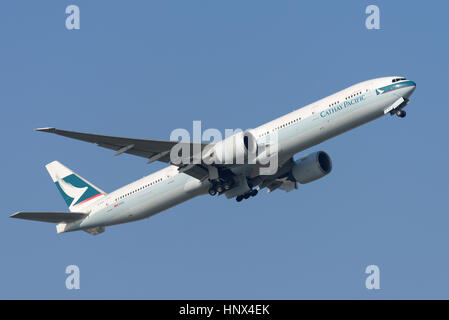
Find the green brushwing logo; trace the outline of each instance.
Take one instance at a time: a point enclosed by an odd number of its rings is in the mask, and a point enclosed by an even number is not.
[[[56,182],[55,181],[56,186],[63,197],[66,203],[69,207],[73,206],[99,195],[101,192],[95,188],[84,181],[74,174],[70,174],[62,179],[58,178]]]

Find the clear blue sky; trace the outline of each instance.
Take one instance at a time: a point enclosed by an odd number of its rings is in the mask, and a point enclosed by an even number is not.
[[[0,298],[72,298],[247,299],[349,298],[366,299],[391,298],[449,298],[448,211],[449,152],[447,144],[449,49],[448,1],[99,1],[75,0],[31,1],[7,0],[0,3],[0,65],[1,147]],[[252,128],[355,83],[372,78],[400,74],[418,83],[405,119],[385,117],[310,149],[327,151],[333,159],[334,169],[329,176],[290,193],[278,191],[240,202],[205,195],[146,220],[109,228],[97,238],[83,232],[56,235],[55,225],[8,219],[14,211],[61,211],[68,210],[43,166],[57,159],[108,192],[163,167],[132,156],[113,157],[113,152],[88,144],[32,131],[36,127],[51,126],[73,130],[143,138],[168,139],[173,128],[192,128],[192,120],[201,120],[204,128]],[[365,29],[365,9],[371,3],[381,7],[381,31]],[[65,30],[65,8],[74,3],[81,9],[81,30]],[[65,266],[77,264],[81,272],[81,291],[65,289]],[[372,264],[380,266],[380,291],[365,289],[365,267]]]

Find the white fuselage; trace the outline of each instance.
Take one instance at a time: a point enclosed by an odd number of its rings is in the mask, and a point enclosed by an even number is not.
[[[277,134],[279,158],[287,159],[304,150],[349,130],[389,113],[389,108],[399,99],[408,99],[415,89],[415,83],[409,80],[393,81],[396,77],[385,77],[359,83],[276,119],[251,130],[256,139],[263,140],[269,135]],[[178,167],[172,165],[134,182],[111,193],[91,205],[89,209],[90,215],[83,220],[67,225],[66,231],[93,228],[117,224],[146,218],[176,205],[199,195],[206,194],[210,185],[208,180],[201,181],[178,171]]]

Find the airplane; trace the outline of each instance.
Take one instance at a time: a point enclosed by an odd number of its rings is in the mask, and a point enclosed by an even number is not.
[[[47,164],[46,168],[68,207],[69,212],[17,212],[10,217],[45,222],[56,223],[57,233],[82,230],[94,235],[104,232],[106,227],[147,218],[195,197],[207,194],[212,196],[221,195],[241,201],[257,195],[260,190],[266,188],[269,193],[277,189],[288,191],[298,189],[298,184],[306,184],[328,175],[332,169],[331,157],[325,151],[317,151],[295,160],[296,154],[347,131],[388,114],[403,118],[407,115],[404,109],[416,87],[416,83],[403,77],[394,76],[378,78],[358,83],[345,89],[255,128],[242,132],[238,132],[220,141],[210,143],[135,139],[77,132],[57,129],[52,127],[35,129],[39,131],[51,133],[96,144],[101,147],[115,150],[115,156],[125,153],[148,159],[148,163],[159,161],[171,164],[165,168],[127,185],[108,194],[57,161]],[[188,153],[187,161],[173,161],[173,150],[177,146],[193,152]],[[267,163],[264,159],[276,159],[274,171],[263,173],[262,169],[267,167]],[[237,157],[247,158],[251,154],[256,154],[255,161],[235,162]],[[273,145],[274,152],[264,152]],[[225,157],[235,161],[224,161]],[[209,161],[213,158],[218,161]]]

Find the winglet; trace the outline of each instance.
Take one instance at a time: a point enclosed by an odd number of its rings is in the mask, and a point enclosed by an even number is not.
[[[20,216],[21,212],[17,212],[9,216],[9,218],[20,218]]]
[[[56,128],[52,127],[47,127],[43,128],[36,128],[35,131],[46,132],[55,132],[56,130]]]

